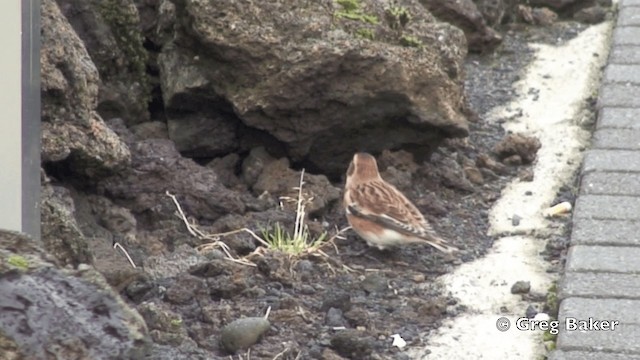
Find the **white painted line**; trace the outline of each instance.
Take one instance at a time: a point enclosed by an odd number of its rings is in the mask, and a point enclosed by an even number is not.
[[[516,85],[520,99],[491,112],[489,121],[507,118],[520,109],[523,115],[503,124],[506,130],[538,137],[542,145],[533,169],[535,178],[531,183],[515,180],[507,186],[490,213],[490,234],[501,237],[486,256],[471,263],[463,264],[452,273],[440,277],[447,290],[469,309],[467,313],[447,321],[436,331],[426,336],[426,348],[412,351],[409,355],[416,359],[537,359],[546,353],[542,340],[543,331],[519,331],[513,325],[517,318],[524,316],[528,303],[521,300],[521,296],[509,293],[514,282],[522,280],[531,282],[531,292],[546,293],[556,276],[545,272],[548,265],[539,254],[544,248],[546,241],[545,236],[558,231],[544,215],[544,210],[551,206],[559,188],[570,181],[578,169],[583,156],[580,148],[587,145],[590,134],[580,126],[587,111],[585,106],[587,98],[596,94],[599,85],[600,69],[606,60],[612,23],[608,22],[587,29],[574,39],[561,46],[535,45],[537,52],[522,81]],[[503,332],[497,330],[496,321],[503,316],[511,321],[511,328]],[[510,219],[515,213],[523,219],[515,228]],[[540,90],[535,96],[527,93],[530,88]],[[524,195],[529,190],[533,195]]]

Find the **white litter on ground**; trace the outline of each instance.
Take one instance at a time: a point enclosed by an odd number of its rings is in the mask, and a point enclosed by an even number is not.
[[[601,71],[608,55],[608,43],[612,26],[611,21],[591,27],[561,46],[535,45],[537,52],[522,81],[516,84],[519,99],[490,113],[488,122],[514,117],[503,125],[506,130],[537,137],[542,145],[533,169],[535,179],[531,182],[522,182],[517,179],[507,186],[490,213],[490,234],[498,237],[493,247],[486,256],[471,263],[463,264],[452,273],[440,278],[448,291],[469,309],[466,313],[447,321],[436,331],[426,336],[427,346],[408,353],[414,359],[540,359],[546,352],[542,339],[543,331],[518,331],[515,326],[516,319],[523,316],[529,304],[521,300],[521,295],[510,294],[511,286],[519,280],[531,282],[531,292],[545,294],[557,275],[546,273],[547,264],[539,254],[544,248],[547,236],[555,231],[552,220],[544,218],[544,211],[552,205],[557,192],[562,185],[567,184],[578,169],[583,157],[582,149],[588,145],[590,134],[580,126],[588,113],[586,99],[597,93]],[[511,328],[503,333],[496,328],[498,319],[504,316],[510,320]],[[518,226],[511,225],[513,214],[522,218]],[[517,117],[512,115],[521,110],[523,115]],[[539,90],[536,94],[529,93],[531,88]]]
[[[398,334],[394,334],[390,336],[394,339],[393,340],[392,346],[397,347],[400,349],[404,348],[406,345],[406,341]]]

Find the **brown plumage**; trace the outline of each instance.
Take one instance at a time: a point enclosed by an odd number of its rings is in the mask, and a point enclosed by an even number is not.
[[[344,195],[344,204],[348,222],[356,232],[361,237],[370,245],[383,249],[388,247],[420,242],[426,243],[443,252],[450,253],[458,250],[438,236],[418,209],[398,190],[392,185],[383,180],[380,176],[375,158],[367,153],[356,153],[348,169]]]

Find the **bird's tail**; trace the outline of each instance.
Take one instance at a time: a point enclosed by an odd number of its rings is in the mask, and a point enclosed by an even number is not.
[[[434,236],[433,236],[428,239],[421,239],[425,242],[436,249],[442,252],[449,254],[460,251],[457,247],[451,245],[445,240],[441,238]]]

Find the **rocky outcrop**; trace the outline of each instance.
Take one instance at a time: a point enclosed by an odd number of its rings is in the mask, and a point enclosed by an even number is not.
[[[42,231],[41,236],[45,249],[54,256],[59,264],[77,266],[82,263],[87,264],[93,263],[93,256],[89,248],[89,243],[85,237],[76,219],[76,214],[74,201],[69,190],[61,186],[51,185],[47,178],[42,186],[41,201],[41,215]]]
[[[44,163],[62,165],[68,171],[79,176],[94,179],[120,170],[128,166],[130,159],[129,149],[104,123],[101,117],[95,110],[97,105],[99,84],[98,72],[84,46],[53,0],[43,0],[42,7],[41,91],[42,95],[42,159]]]
[[[272,1],[146,0],[43,0],[42,94],[43,108],[43,243],[49,255],[28,247],[28,241],[0,242],[0,301],[8,311],[0,313],[0,353],[38,359],[42,347],[51,345],[57,358],[210,359],[229,355],[220,344],[221,329],[238,318],[263,316],[268,307],[277,331],[269,331],[255,352],[269,358],[307,356],[304,349],[321,350],[331,342],[324,329],[324,313],[337,315],[334,323],[379,328],[381,323],[369,322],[382,309],[403,306],[363,307],[348,315],[322,308],[321,297],[344,285],[346,295],[361,282],[342,270],[338,249],[364,269],[367,261],[348,253],[364,244],[336,234],[345,221],[340,204],[340,180],[354,151],[382,152],[380,167],[383,177],[407,192],[427,217],[451,214],[449,203],[438,200],[443,193],[478,191],[492,169],[510,169],[495,160],[481,169],[461,154],[433,150],[446,138],[468,135],[463,66],[468,39],[493,47],[491,33],[481,16],[490,12],[486,6],[461,14],[473,20],[458,28],[437,20],[418,0],[403,0],[385,3],[369,0]],[[311,252],[299,258],[266,246],[255,237],[274,241],[296,228],[295,200],[303,167],[306,171],[302,193],[308,217],[303,223],[305,240],[332,239],[316,254]],[[421,270],[435,264],[412,250],[401,254],[412,256]],[[30,326],[34,316],[41,316],[42,326],[25,335],[19,321]],[[295,337],[295,332],[312,323],[312,339]],[[489,25],[498,24],[507,16],[498,7]],[[190,235],[183,220],[195,225],[205,236]],[[142,318],[122,304],[116,292],[139,310]],[[176,206],[167,192],[175,195],[184,213],[177,217]],[[52,288],[60,299],[60,309],[51,306]],[[409,311],[400,322],[420,317]],[[29,305],[38,302],[44,297],[41,310]],[[77,317],[68,310],[75,300]],[[432,155],[430,164],[417,155]],[[292,353],[281,353],[283,343]]]
[[[4,359],[142,359],[150,350],[151,344],[146,325],[138,313],[130,308],[113,292],[99,273],[84,264],[76,270],[60,269],[54,266],[50,257],[27,237],[17,233],[0,231],[0,306],[4,309],[0,313],[0,353]]]
[[[178,141],[178,148],[184,153],[213,156],[241,145],[245,128],[258,129],[268,138],[274,138],[284,146],[288,155],[296,162],[306,161],[320,171],[336,174],[343,171],[350,155],[357,150],[380,151],[384,149],[410,145],[419,148],[433,149],[444,137],[468,135],[462,84],[462,61],[466,53],[466,44],[463,34],[452,26],[437,21],[416,1],[404,0],[391,7],[368,1],[339,2],[312,2],[294,6],[287,2],[266,2],[242,3],[222,1],[213,6],[207,0],[175,1],[174,40],[164,44],[158,59],[163,96],[168,119],[170,137]],[[188,141],[179,138],[186,128],[202,133]],[[205,137],[211,138],[206,145]]]
[[[82,40],[98,70],[101,79],[97,109],[101,116],[106,119],[117,117],[124,119],[128,124],[135,124],[149,120],[148,104],[151,99],[151,82],[146,70],[148,57],[140,31],[140,18],[133,0],[56,0],[62,11]]]
[[[42,5],[42,42],[41,55],[42,77],[42,160],[45,169],[53,174],[70,178],[74,182],[87,184],[124,169],[130,164],[131,156],[127,145],[104,122],[96,110],[98,100],[99,78],[98,73],[82,42],[77,36],[53,0],[43,0]],[[43,185],[41,202],[42,238],[45,249],[55,257],[58,264],[76,266],[82,263],[89,264],[94,263],[90,243],[78,223],[72,191],[58,182],[52,182],[43,172],[42,181]]]
[[[130,168],[100,182],[99,191],[123,206],[131,210],[133,214],[146,218],[151,223],[142,223],[146,225],[163,220],[175,220],[175,206],[167,195],[167,191],[178,196],[185,211],[192,216],[211,221],[229,213],[243,213],[246,208],[239,194],[229,190],[219,181],[217,175],[212,169],[198,165],[192,160],[181,156],[172,141],[165,139],[150,139],[131,143],[132,163]]]

